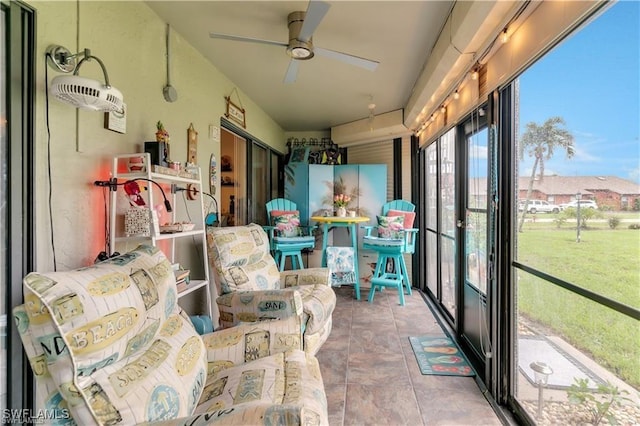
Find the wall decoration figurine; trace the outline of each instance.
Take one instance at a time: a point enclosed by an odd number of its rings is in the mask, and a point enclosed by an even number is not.
[[[155,134],[157,143],[158,142],[164,142],[169,143],[169,139],[170,139],[168,131],[165,129],[163,123],[159,120],[156,125],[157,129],[156,133]]]

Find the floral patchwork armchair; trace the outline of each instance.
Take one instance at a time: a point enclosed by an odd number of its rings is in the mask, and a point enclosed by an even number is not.
[[[328,268],[312,268],[280,272],[270,252],[270,244],[268,236],[261,226],[253,223],[245,226],[209,228],[207,234],[209,262],[212,269],[217,277],[217,283],[220,296],[216,300],[220,314],[220,325],[224,328],[233,326],[245,321],[269,320],[289,315],[288,311],[294,307],[282,302],[282,298],[301,301],[303,313],[304,351],[310,354],[315,354],[330,334],[332,325],[332,315],[336,302],[336,296],[330,285]]]
[[[282,319],[244,324],[200,336],[177,304],[177,291],[171,265],[160,251],[151,246],[141,246],[130,253],[79,270],[50,273],[31,273],[24,278],[24,304],[14,308],[13,313],[23,344],[37,382],[36,408],[46,410],[54,424],[79,425],[187,424],[328,425],[326,397],[317,359],[302,350],[302,312],[294,310]],[[283,300],[291,306],[297,306],[297,300]]]

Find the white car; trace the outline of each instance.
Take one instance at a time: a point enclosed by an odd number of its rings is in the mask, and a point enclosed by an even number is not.
[[[561,211],[561,207],[543,200],[529,200],[527,203],[527,212],[534,214],[538,212],[553,213],[558,213]],[[518,211],[523,211],[526,200],[520,200],[518,203]]]
[[[560,205],[563,210],[567,208],[568,207],[577,208],[579,202],[580,208],[586,208],[597,209],[598,207],[597,203],[595,201],[591,200],[573,200],[573,201]]]

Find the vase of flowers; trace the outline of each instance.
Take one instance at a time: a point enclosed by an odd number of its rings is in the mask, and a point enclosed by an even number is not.
[[[346,208],[351,199],[351,197],[347,195],[343,194],[338,194],[334,196],[334,206],[336,209],[336,216],[341,217],[346,217]]]

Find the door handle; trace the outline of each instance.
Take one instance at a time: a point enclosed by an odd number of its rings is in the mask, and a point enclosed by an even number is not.
[[[457,227],[460,228],[464,228],[465,226],[465,225],[464,221],[460,220],[458,220],[456,224]]]

